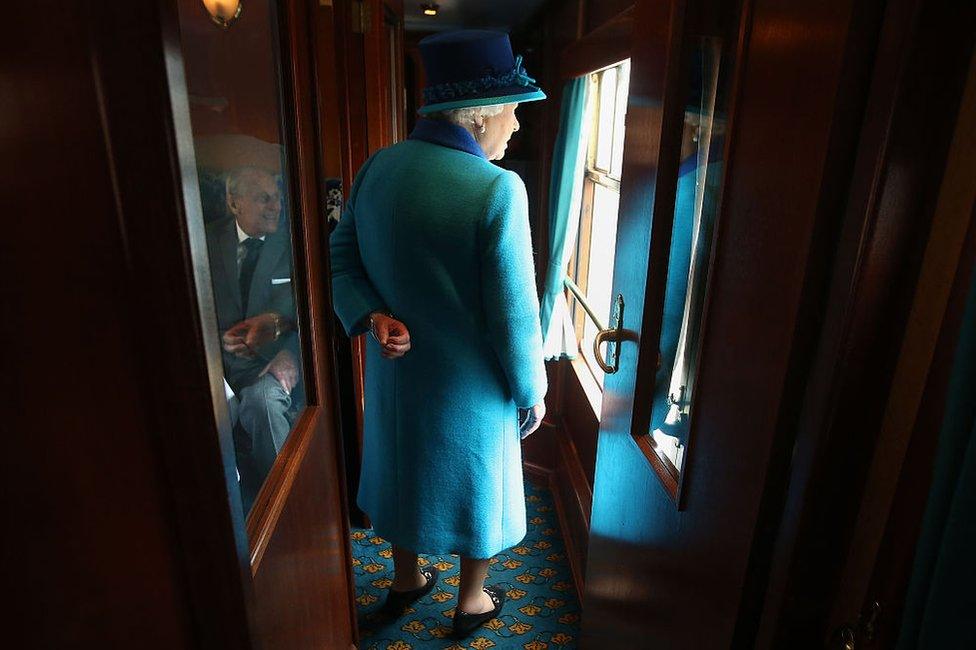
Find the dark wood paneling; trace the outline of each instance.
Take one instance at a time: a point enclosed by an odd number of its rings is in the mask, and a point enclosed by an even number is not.
[[[348,196],[355,174],[369,155],[366,114],[366,96],[365,73],[364,36],[352,30],[352,16],[354,0],[333,0],[337,44],[336,51],[337,79],[340,104],[339,120],[342,143],[342,174],[344,195]]]
[[[560,59],[559,73],[562,79],[570,79],[619,62],[630,57],[634,34],[635,25],[634,21],[635,11],[632,7],[622,13],[613,17],[602,25],[571,44],[564,50]]]
[[[876,648],[890,648],[896,645],[907,590],[914,564],[914,554],[929,494],[922,486],[930,486],[933,474],[933,464],[944,414],[950,374],[962,322],[962,318],[976,260],[976,210],[970,217],[969,229],[957,269],[939,338],[932,358],[931,369],[918,410],[925,416],[916,419],[894,495],[882,542],[874,560],[874,571],[866,590],[866,598],[860,605],[862,612],[874,601],[882,603],[883,609],[876,628]]]
[[[763,614],[762,642],[774,648],[810,639],[825,640],[839,621],[829,622],[831,607],[845,599],[844,588],[860,591],[864,586],[840,584],[878,435],[881,427],[910,312],[962,86],[972,51],[976,7],[906,0],[887,3],[848,202],[841,231],[825,329],[810,380],[791,465],[792,476],[770,584],[771,597]]]
[[[342,165],[341,110],[345,93],[340,83],[339,52],[335,11],[333,7],[318,3],[314,10],[314,27],[311,40],[315,55],[315,87],[317,91],[317,103],[319,110],[319,131],[324,177],[342,178]]]
[[[589,33],[599,28],[617,16],[635,5],[634,0],[585,0],[579,4],[584,5],[583,10],[583,29],[584,33]]]
[[[182,190],[174,147],[164,45],[174,46],[160,19],[172,21],[172,6],[143,3],[120,12],[114,3],[23,2],[7,13],[9,34],[2,44],[5,137],[1,141],[4,203],[18,217],[9,221],[0,256],[3,313],[0,330],[8,344],[2,386],[12,414],[2,475],[5,512],[12,525],[3,537],[4,584],[17,585],[4,640],[9,647],[197,648],[204,647],[250,648],[241,563],[236,552],[231,494],[221,459],[229,451],[214,434],[214,411],[193,286],[187,279],[190,260],[182,210]]]
[[[570,361],[565,360],[560,362],[565,391],[562,397],[562,421],[565,434],[570,438],[589,487],[592,492],[595,468],[597,440],[599,429],[599,420],[582,386]]]
[[[562,536],[573,579],[578,593],[582,594],[584,587],[584,576],[589,527],[589,517],[592,499],[592,492],[587,484],[571,442],[566,437],[559,437],[558,441],[557,464],[555,468],[547,468],[528,461],[523,462],[524,475],[526,479],[549,490],[555,506]]]
[[[566,550],[578,592],[583,594],[585,586],[584,582],[590,523],[590,515],[592,504],[592,490],[580,465],[578,455],[572,441],[564,436],[560,436],[558,463],[552,477],[552,487],[560,516],[560,522],[566,546]]]

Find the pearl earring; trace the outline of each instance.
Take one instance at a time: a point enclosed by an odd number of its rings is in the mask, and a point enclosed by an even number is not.
[[[482,122],[479,126],[479,133],[484,134],[486,131],[486,125],[483,123]]]

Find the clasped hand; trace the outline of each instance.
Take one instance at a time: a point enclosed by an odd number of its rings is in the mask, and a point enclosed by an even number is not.
[[[546,412],[545,402],[543,401],[527,409],[519,409],[520,423],[520,438],[524,439],[537,430],[542,423]]]
[[[381,346],[381,353],[384,358],[393,359],[402,357],[411,347],[409,330],[404,323],[386,314],[379,312],[373,312],[370,316],[370,332]]]
[[[251,359],[255,357],[259,348],[274,339],[276,330],[275,321],[275,316],[270,313],[263,313],[244,320],[236,324],[226,331],[222,338],[222,343],[225,350],[239,357]]]
[[[294,356],[288,349],[281,349],[271,360],[258,375],[260,377],[266,374],[270,374],[279,382],[286,393],[291,394],[292,390],[298,383],[299,373],[298,365]]]

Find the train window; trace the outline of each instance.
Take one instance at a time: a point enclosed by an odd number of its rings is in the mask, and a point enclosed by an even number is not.
[[[597,384],[602,388],[604,374],[593,355],[593,340],[601,326],[592,316],[608,320],[611,308],[611,295],[624,139],[624,127],[630,71],[629,60],[618,65],[590,74],[587,92],[587,129],[588,141],[576,248],[570,260],[568,276],[585,298],[589,311],[577,298],[572,312],[580,354]]]

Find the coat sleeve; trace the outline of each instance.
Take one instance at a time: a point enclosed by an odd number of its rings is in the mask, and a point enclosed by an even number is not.
[[[372,283],[362,262],[356,228],[356,203],[359,189],[370,165],[374,158],[370,158],[361,168],[354,181],[349,197],[338,224],[330,237],[330,255],[332,279],[333,303],[334,309],[348,335],[354,336],[367,332],[366,318],[370,313],[388,309]]]
[[[480,243],[482,298],[489,336],[507,380],[516,406],[528,408],[542,401],[547,391],[539,307],[531,243],[526,192],[521,180],[514,172],[505,172],[493,181],[483,222]]]

